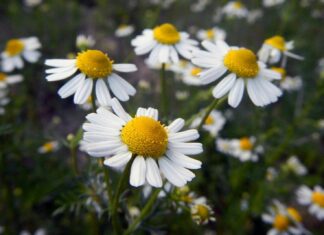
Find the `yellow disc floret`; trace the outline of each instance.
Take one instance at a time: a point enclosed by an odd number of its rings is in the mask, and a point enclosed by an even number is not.
[[[285,40],[282,36],[278,36],[278,35],[265,40],[265,44],[269,45],[281,51],[285,51],[286,49]]]
[[[195,207],[196,211],[197,212],[193,214],[196,215],[198,215],[200,217],[201,221],[205,221],[209,219],[210,213],[209,214],[209,209],[206,205],[202,204],[197,204]]]
[[[210,30],[206,30],[206,34],[207,38],[211,40],[215,38],[215,33],[214,29],[208,29]]]
[[[273,67],[270,69],[280,74],[281,75],[281,79],[284,80],[286,77],[286,70],[284,68],[278,67]]]
[[[243,137],[242,139],[241,137],[239,144],[240,144],[240,148],[243,150],[251,150],[253,148],[253,144],[248,137]]]
[[[113,62],[107,55],[102,52],[98,50],[89,50],[82,52],[78,53],[76,60],[76,65],[81,72],[85,74],[89,77],[92,78],[102,78],[106,77],[112,73],[112,66]]]
[[[173,45],[179,42],[180,40],[180,33],[179,33],[174,25],[168,23],[164,23],[166,24],[163,24],[154,28],[153,33],[154,37],[159,43],[164,44]]]
[[[19,39],[12,39],[8,41],[5,48],[5,52],[10,56],[15,56],[21,53],[24,49],[24,43]]]
[[[205,125],[212,125],[214,123],[214,119],[210,114],[205,121]]]
[[[316,191],[312,193],[312,200],[315,204],[319,205],[319,206],[324,208],[324,193]]]
[[[55,146],[54,146],[53,142],[48,142],[46,143],[42,146],[45,152],[52,152],[53,151]]]
[[[0,83],[2,81],[6,81],[7,75],[3,73],[0,72]]]
[[[121,131],[121,138],[123,142],[128,146],[129,151],[134,154],[143,156],[148,157],[158,158],[162,156],[166,151],[168,140],[168,136],[166,131],[164,127],[160,122],[153,119],[153,118],[141,116],[142,117],[135,117],[125,125]]]
[[[285,216],[281,214],[277,214],[274,219],[273,224],[274,228],[275,228],[280,231],[286,231],[288,229],[289,225],[289,219]]]
[[[300,214],[296,209],[292,207],[288,207],[287,210],[289,216],[294,220],[298,222],[301,222],[302,220],[302,218]]]
[[[202,71],[202,69],[200,68],[194,67],[193,69],[192,67],[191,74],[191,75],[197,77]]]
[[[255,77],[258,73],[259,72],[259,68],[256,55],[250,50],[243,48],[239,48],[241,49],[233,49],[231,50],[225,55],[224,60],[224,65],[227,67],[230,72],[235,73],[238,77],[247,78],[251,78]]]
[[[236,9],[242,9],[244,6],[241,2],[237,1],[233,3],[233,7]]]

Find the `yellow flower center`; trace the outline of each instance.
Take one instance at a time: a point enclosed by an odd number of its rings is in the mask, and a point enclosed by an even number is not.
[[[281,51],[285,51],[286,49],[285,43],[285,39],[281,36],[279,36],[277,35],[265,40],[265,44],[267,44]]]
[[[0,81],[6,81],[7,75],[3,73],[0,72]]]
[[[52,142],[48,142],[44,144],[43,147],[46,152],[52,152],[54,150],[54,146]]]
[[[179,33],[174,25],[168,23],[164,23],[166,24],[163,24],[154,28],[153,33],[154,37],[159,43],[164,44],[174,45],[180,41],[180,33]]]
[[[255,54],[250,50],[243,48],[239,49],[233,49],[231,50],[225,55],[224,60],[224,64],[228,69],[230,71],[234,73],[239,77],[246,78],[251,78],[255,77],[258,73],[259,71],[259,67],[257,63],[257,58]]]
[[[215,122],[212,116],[210,114],[205,121],[205,125],[211,125]]]
[[[243,8],[243,4],[240,2],[235,2],[234,1],[233,6],[235,9],[239,9]]]
[[[197,212],[196,213],[201,219],[203,221],[208,219],[209,217],[209,211],[208,207],[202,204],[197,204],[199,205],[196,205]]]
[[[76,60],[76,65],[81,72],[85,74],[89,77],[92,78],[102,78],[106,77],[112,73],[112,66],[113,62],[107,55],[102,52],[98,50],[89,50],[82,52],[78,53]]]
[[[245,137],[243,137],[242,139],[241,137],[239,144],[240,144],[240,148],[243,150],[251,150],[253,147],[253,145],[249,138]]]
[[[284,68],[278,67],[273,67],[270,69],[280,74],[281,75],[281,79],[284,80],[286,77],[286,70]]]
[[[277,214],[274,219],[273,225],[276,229],[280,231],[284,231],[287,230],[287,229],[289,225],[289,220],[286,216],[279,214]]]
[[[210,29],[206,31],[206,34],[207,38],[211,40],[214,39],[215,35],[215,31],[212,29]]]
[[[123,142],[127,145],[129,150],[134,154],[142,156],[158,158],[162,156],[165,152],[167,147],[168,140],[168,136],[166,131],[164,127],[160,122],[153,119],[154,118],[140,116],[142,117],[135,117],[124,126],[121,132],[121,138]]]
[[[300,214],[295,208],[289,207],[287,209],[288,214],[296,221],[299,222],[303,221],[302,220],[302,218]]]
[[[19,54],[23,51],[24,47],[24,43],[21,40],[17,39],[12,39],[8,41],[5,48],[5,52],[10,56],[14,56]]]
[[[186,203],[190,203],[194,200],[193,199],[191,196],[187,195],[182,195],[180,198],[181,201]]]
[[[313,192],[312,195],[312,200],[313,202],[321,207],[324,207],[324,193],[318,192]]]
[[[193,69],[192,67],[191,74],[191,75],[197,77],[200,72],[201,74],[202,69],[195,67]]]

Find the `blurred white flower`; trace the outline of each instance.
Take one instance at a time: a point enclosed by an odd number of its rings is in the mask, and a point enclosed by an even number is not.
[[[28,62],[33,63],[37,62],[41,55],[41,54],[37,49],[41,48],[41,45],[37,37],[30,37],[28,38],[23,38],[11,39],[7,42],[4,50],[1,54],[2,61],[1,62],[1,66],[3,71],[6,72],[10,72],[14,70],[16,68],[21,70],[24,66],[23,58]]]
[[[206,40],[216,42],[218,40],[225,40],[226,36],[226,32],[222,29],[218,27],[212,27],[214,28],[206,29],[207,30],[202,29],[198,30],[197,34],[197,38],[201,40]]]
[[[207,118],[203,126],[202,125],[202,129],[209,132],[212,137],[214,137],[218,136],[218,134],[223,128],[226,122],[226,120],[222,113],[220,111],[214,110],[213,110]],[[196,117],[198,118],[194,119],[191,125],[192,129],[193,128],[199,127],[198,126],[201,121],[202,117]]]
[[[50,153],[55,151],[59,149],[59,142],[57,141],[48,141],[38,148],[38,152],[42,154],[46,153]]]
[[[283,169],[285,169],[289,171],[291,171],[297,175],[298,175],[302,176],[307,174],[307,169],[299,160],[296,156],[291,156],[283,166]]]
[[[198,224],[201,225],[207,224],[210,221],[215,222],[216,220],[214,213],[212,209],[207,203],[207,199],[204,197],[200,197],[198,198],[193,200],[193,201],[190,206],[192,219]]]
[[[41,4],[43,0],[24,0],[24,5],[28,7],[35,7]]]
[[[245,6],[244,4],[239,1],[230,1],[223,7],[222,12],[224,14],[229,18],[246,18],[249,13],[249,12]]]
[[[175,92],[175,96],[177,100],[186,100],[189,96],[189,92],[187,91],[179,91],[179,90]]]
[[[267,168],[266,174],[266,178],[268,181],[272,181],[278,176],[278,172],[275,168],[271,167]]]
[[[192,12],[202,12],[210,2],[210,0],[197,0],[197,2],[196,2],[192,4],[191,4],[190,8]]]
[[[18,83],[22,81],[23,80],[23,76],[18,74],[14,75],[10,75],[3,73],[0,72],[0,89],[6,88],[8,85]]]
[[[279,5],[285,2],[285,0],[263,0],[263,6],[266,7],[272,7],[278,5]]]
[[[121,24],[123,25],[119,25],[115,32],[115,36],[118,37],[126,37],[130,35],[134,32],[135,29],[133,25],[129,25]]]
[[[6,114],[5,113],[5,105],[7,105],[10,101],[11,100],[7,97],[8,95],[8,91],[6,89],[0,88],[0,115]]]
[[[85,50],[91,48],[95,45],[95,39],[92,37],[94,36],[88,35],[89,36],[81,34],[77,36],[76,41],[76,47],[80,49],[81,50]]]
[[[295,91],[300,90],[303,84],[302,80],[300,76],[290,77],[292,76],[287,76],[287,73],[285,69],[280,67],[271,67],[271,71],[272,70],[281,74],[281,78],[279,82],[279,85],[281,89],[288,91]]]
[[[308,187],[304,185],[298,189],[296,193],[297,197],[297,201],[302,205],[306,205],[309,206],[309,213],[313,215],[318,219],[320,220],[324,220],[324,189],[320,186],[316,185],[312,191],[309,187]]]
[[[254,10],[250,10],[248,15],[247,18],[247,22],[251,24],[255,23],[255,22],[263,16],[263,13],[261,9],[256,9]]]

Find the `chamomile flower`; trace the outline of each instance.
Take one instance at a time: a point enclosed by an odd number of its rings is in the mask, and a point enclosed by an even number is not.
[[[263,6],[266,7],[272,7],[278,5],[279,5],[285,2],[285,0],[263,0]]]
[[[299,160],[296,156],[291,156],[283,166],[282,166],[284,170],[292,172],[297,175],[298,175],[302,176],[307,174],[307,169]]]
[[[5,72],[10,72],[14,70],[15,68],[19,69],[23,68],[24,64],[23,59],[24,59],[28,62],[33,63],[37,62],[39,58],[41,55],[39,51],[36,50],[42,47],[37,37],[30,37],[28,38],[10,39],[6,44],[4,51],[1,53],[2,63],[1,61],[2,70]]]
[[[246,7],[239,1],[230,1],[223,7],[222,12],[224,14],[229,18],[244,18],[248,15],[248,11]]]
[[[23,76],[21,75],[15,74],[17,75],[10,75],[0,72],[0,89],[5,88],[9,85],[21,82],[23,80]]]
[[[73,78],[60,88],[58,92],[61,98],[66,98],[74,94],[74,104],[82,104],[86,102],[91,93],[94,88],[96,98],[101,106],[110,106],[111,96],[108,87],[109,87],[111,91],[119,100],[124,101],[129,100],[129,97],[135,95],[136,91],[135,88],[121,77],[115,73],[115,71],[127,73],[136,71],[137,67],[133,64],[115,64],[114,61],[109,58],[108,55],[99,50],[87,50],[79,53],[75,59],[49,59],[45,61],[45,64],[54,68],[45,70],[47,74],[46,78],[49,82],[62,80],[72,76],[73,74]]]
[[[85,50],[91,48],[95,45],[95,39],[90,35],[85,35],[81,34],[77,36],[76,41],[76,47],[81,50]]]
[[[302,57],[291,52],[291,51],[294,47],[294,42],[292,41],[287,42],[282,36],[277,35],[272,37],[265,40],[261,48],[258,53],[258,55],[261,61],[265,63],[275,63],[279,62],[283,55],[287,57],[293,58],[299,60],[303,60],[303,57]]]
[[[214,217],[214,213],[212,209],[207,203],[207,199],[204,197],[200,197],[198,198],[197,198],[193,201],[191,207],[190,205],[191,210],[191,214],[192,218],[197,224],[202,225],[206,224],[211,221],[214,222],[216,221],[216,218]]]
[[[272,206],[268,208],[268,213],[262,214],[262,218],[264,222],[272,225],[272,228],[268,231],[267,235],[300,235],[305,234],[306,231],[301,224],[302,218],[298,211],[294,208],[292,207],[288,207],[288,208],[281,203],[279,201],[275,200]]]
[[[190,59],[192,55],[192,51],[196,49],[195,45],[199,44],[195,40],[189,39],[189,34],[185,32],[179,32],[175,26],[169,23],[164,23],[164,24],[157,26],[153,29],[145,29],[142,35],[138,36],[132,40],[131,44],[135,47],[135,53],[138,55],[150,54],[148,59],[150,64],[163,63],[177,63],[179,60],[179,55],[180,55],[187,59]]]
[[[107,157],[103,164],[111,167],[120,168],[126,165],[129,161],[133,161],[130,170],[130,177],[129,181],[132,186],[138,187],[147,183],[154,187],[161,187],[162,183],[161,172],[167,180],[175,186],[180,187],[192,180],[195,176],[189,169],[199,169],[202,163],[185,155],[194,155],[202,152],[202,144],[190,142],[200,137],[197,130],[190,130],[178,132],[183,128],[185,123],[183,119],[177,119],[167,126],[165,126],[158,121],[158,110],[151,108],[138,108],[136,115],[133,117],[126,113],[118,101],[114,97],[112,104],[113,113],[102,107],[97,110],[97,113],[92,113],[86,116],[89,123],[83,124],[84,134],[84,139],[87,143],[85,147],[89,155],[95,157]]]
[[[57,141],[48,141],[38,148],[38,152],[42,154],[46,153],[50,153],[55,151],[59,149],[59,142]]]
[[[198,30],[197,34],[197,38],[201,40],[206,40],[216,42],[218,40],[225,40],[226,36],[226,32],[224,30],[217,27],[214,27],[206,30],[200,29],[202,30]]]
[[[209,132],[211,136],[215,137],[219,135],[218,134],[223,128],[226,122],[226,120],[222,113],[216,110],[213,110],[207,118],[203,126],[202,125],[202,129]],[[201,121],[202,117],[198,117],[192,122],[191,127],[197,127]]]
[[[190,63],[187,63],[186,67],[182,70],[180,76],[180,80],[185,83],[185,84],[194,86],[198,86],[202,85],[200,81],[200,79],[199,75],[202,71],[202,69]]]
[[[206,69],[200,73],[200,79],[202,84],[208,84],[220,78],[228,71],[229,73],[217,84],[213,90],[213,96],[218,99],[228,94],[228,102],[230,106],[237,107],[240,103],[243,97],[245,85],[247,88],[247,92],[253,103],[257,106],[264,106],[277,101],[278,97],[282,95],[282,91],[271,83],[270,79],[280,79],[280,74],[267,68],[264,63],[258,61],[256,55],[251,50],[244,48],[230,47],[223,41],[218,40],[215,44],[208,41],[203,41],[202,44],[207,51],[200,50],[194,51],[192,61],[196,65]]]
[[[41,4],[43,0],[24,0],[24,5],[28,7],[35,7]]]
[[[324,220],[324,189],[320,186],[315,186],[313,190],[306,186],[301,186],[297,191],[297,200],[300,204],[309,206],[309,212],[320,220]]]
[[[126,37],[130,35],[134,32],[135,29],[133,25],[129,25],[123,24],[119,26],[118,27],[115,32],[115,36],[118,37]]]
[[[256,145],[256,138],[252,136],[253,137],[243,137],[239,139],[231,139],[227,140],[221,139],[216,140],[217,149],[221,152],[228,154],[238,159],[243,162],[248,161],[257,161],[259,156],[258,155],[262,153],[263,153],[263,147],[259,145]]]
[[[285,69],[280,67],[271,67],[272,70],[281,74],[281,78],[279,82],[279,85],[282,90],[290,91],[294,91],[299,90],[302,86],[303,83],[301,78],[300,76],[290,77],[292,76],[287,76],[287,73]]]
[[[5,105],[7,105],[8,104],[10,100],[7,96],[8,95],[8,91],[6,89],[0,88],[0,115],[6,114],[5,113]]]

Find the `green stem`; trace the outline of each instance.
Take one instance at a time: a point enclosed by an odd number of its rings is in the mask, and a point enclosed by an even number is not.
[[[135,156],[133,156],[131,160],[129,160],[121,177],[118,183],[117,187],[112,203],[111,215],[112,217],[112,222],[115,234],[120,235],[122,230],[118,219],[118,214],[117,214],[120,197],[121,194],[124,189],[126,183],[129,177],[130,169],[133,162],[135,158]]]
[[[166,81],[165,72],[166,64],[164,63],[162,63],[161,71],[160,76],[160,82],[161,104],[161,108],[162,116],[167,114],[168,103],[166,89]]]
[[[91,96],[91,101],[93,112],[96,112],[97,106],[96,108],[96,104],[95,100],[96,102],[95,93],[95,87],[94,85]]]
[[[146,216],[150,213],[153,206],[156,200],[161,189],[155,189],[152,193],[150,197],[145,205],[142,210],[140,214],[133,222],[125,232],[124,235],[128,235],[133,233],[137,228],[140,223],[144,220]]]
[[[225,96],[220,99],[214,99],[212,103],[209,106],[206,111],[206,112],[201,120],[201,121],[197,128],[198,132],[201,129],[207,119],[209,115],[212,111],[213,110],[221,106],[227,98],[227,96]]]

